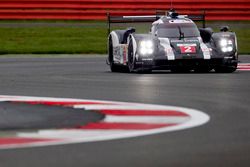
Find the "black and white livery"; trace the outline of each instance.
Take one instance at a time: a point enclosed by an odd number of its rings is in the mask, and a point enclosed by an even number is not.
[[[205,21],[205,16],[199,17],[181,15],[171,10],[168,14],[161,16],[112,16],[108,16],[109,29],[110,31],[110,23],[137,22],[146,22],[151,21],[153,22],[149,33],[145,34],[140,34],[136,33],[134,28],[129,28],[125,30],[115,30],[109,33],[108,40],[108,57],[107,61],[110,66],[112,72],[124,71],[135,72],[149,72],[153,70],[170,70],[174,72],[185,72],[189,71],[208,72],[214,69],[217,72],[234,72],[237,68],[238,61],[236,33],[230,32],[228,27],[223,27],[220,32],[215,32],[210,28],[205,28],[205,23],[203,28],[198,28],[194,21],[199,19]]]

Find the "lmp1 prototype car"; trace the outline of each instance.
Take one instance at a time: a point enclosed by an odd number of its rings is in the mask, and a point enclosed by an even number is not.
[[[229,28],[226,26],[222,28],[220,32],[215,32],[210,28],[205,28],[205,15],[194,16],[180,15],[174,11],[169,11],[166,15],[158,16],[112,16],[108,15],[109,32],[108,41],[108,55],[107,62],[110,67],[112,72],[124,71],[133,72],[150,72],[153,70],[170,70],[174,72],[186,72],[190,71],[203,72],[208,72],[214,69],[217,72],[233,72],[237,69],[238,59],[236,34],[233,32],[229,32]],[[115,30],[110,33],[110,23],[139,22],[148,22],[153,21],[149,34],[141,34],[135,33],[135,28],[129,28],[125,30]],[[198,29],[196,24],[192,21],[197,21],[196,20],[203,21],[203,28]]]

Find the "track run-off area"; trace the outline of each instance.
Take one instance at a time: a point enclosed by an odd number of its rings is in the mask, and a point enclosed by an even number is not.
[[[237,72],[231,73],[171,73],[167,71],[155,71],[150,74],[111,73],[105,62],[105,56],[99,55],[82,56],[80,55],[71,57],[67,55],[40,57],[30,57],[23,54],[22,58],[16,56],[0,58],[0,110],[0,129],[0,167],[19,166],[23,167],[30,166],[58,166],[62,167],[71,166],[167,166],[249,166],[250,142],[249,123],[250,117],[250,55],[240,55],[240,61]]]

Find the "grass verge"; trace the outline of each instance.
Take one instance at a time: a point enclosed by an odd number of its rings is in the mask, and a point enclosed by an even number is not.
[[[90,53],[102,54],[106,53],[106,49],[107,31],[105,22],[89,22],[71,21],[73,22],[65,21],[57,21],[55,22],[49,21],[0,21],[0,32],[1,36],[0,41],[0,54],[92,54]],[[236,32],[238,39],[239,52],[242,54],[250,54],[249,42],[250,44],[250,22],[241,22],[238,24],[234,23],[223,23],[230,26],[231,25],[231,29]],[[216,28],[221,23],[217,22],[210,22],[209,24],[212,28]],[[140,24],[139,28],[142,27],[146,27]],[[126,27],[130,25],[122,25]]]
[[[60,53],[62,54],[91,53],[106,53],[106,31],[102,28],[96,28],[64,27],[32,27],[28,28],[24,27],[14,28],[5,28],[0,28],[0,32],[1,36],[0,41],[0,53],[3,54],[39,54],[56,54]]]

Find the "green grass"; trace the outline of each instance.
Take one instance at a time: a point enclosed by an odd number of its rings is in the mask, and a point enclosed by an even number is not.
[[[106,30],[102,28],[94,28],[88,27],[90,28],[70,27],[35,27],[31,28],[0,28],[0,32],[1,36],[0,41],[0,54],[9,54],[24,53],[22,54],[31,53],[37,54],[50,53],[73,53],[71,54],[78,53],[105,53],[106,49]]]
[[[86,22],[76,21],[55,21],[57,22],[48,21],[0,21],[0,54],[68,54],[82,54],[95,53],[102,54],[106,53],[107,31],[105,22],[96,22],[90,21]],[[242,54],[250,54],[250,49],[248,45],[250,44],[250,22],[240,22],[239,25],[235,22],[229,24],[232,30],[236,32],[238,39],[239,52]],[[214,28],[218,27],[220,24],[220,22],[210,22],[210,26]],[[52,26],[49,24],[54,24],[56,23],[62,23],[66,26],[59,25]],[[139,30],[141,28],[145,30],[145,26],[141,25],[136,26]],[[33,23],[45,23],[45,25],[33,25]],[[24,23],[29,26],[18,26],[18,24],[22,24]],[[128,27],[130,25],[124,25],[124,27]],[[10,25],[14,23],[15,25]],[[223,25],[227,24],[229,23],[225,23]],[[121,25],[118,25],[119,28]]]
[[[239,53],[244,54],[250,54],[250,29],[235,29],[235,33],[236,31],[238,41]]]

